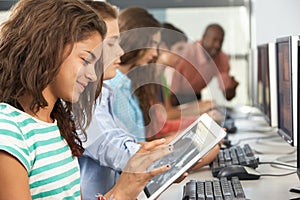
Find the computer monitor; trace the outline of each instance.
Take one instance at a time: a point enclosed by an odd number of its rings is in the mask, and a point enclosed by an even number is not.
[[[297,174],[300,180],[300,147],[298,146],[300,141],[299,130],[299,92],[300,88],[298,79],[299,77],[299,72],[300,44],[299,36],[287,36],[289,37],[278,38],[276,41],[276,60],[277,81],[278,93],[277,97],[278,101],[278,132],[280,136],[292,146],[297,146],[296,156],[297,160]],[[293,188],[289,191],[300,193],[300,188]]]
[[[278,92],[277,96],[278,104],[278,134],[288,143],[293,146],[297,146],[299,137],[298,138],[299,127],[299,112],[298,108],[299,104],[299,95],[298,70],[299,64],[298,60],[299,56],[299,36],[289,36],[285,37],[276,39],[276,58],[277,84]]]
[[[261,45],[257,47],[257,104],[255,105],[262,113],[266,112],[264,110],[264,91],[263,93],[264,85],[264,77],[265,71],[264,66],[266,65],[267,59],[267,45]]]
[[[262,44],[257,47],[258,56],[257,57],[257,67],[258,65],[257,74],[257,106],[261,111],[263,113],[264,117],[269,125],[273,127],[277,127],[277,91],[276,66],[275,47],[275,43],[265,43],[267,44]]]
[[[270,126],[274,127],[278,127],[278,103],[277,96],[278,92],[277,83],[276,59],[275,43],[268,43],[268,58],[269,64],[267,67],[266,71],[268,71],[266,80],[268,80],[267,83],[270,86],[265,90],[266,96],[266,104],[267,112],[266,110],[267,122],[269,119],[269,122]]]
[[[250,104],[252,106],[256,106],[257,104],[257,50],[255,47],[253,50],[252,48],[249,54],[250,59],[249,60],[248,83],[248,92]]]

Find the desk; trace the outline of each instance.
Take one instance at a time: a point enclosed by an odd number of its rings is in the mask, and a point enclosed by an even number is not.
[[[257,180],[245,180],[241,181],[245,194],[247,199],[256,200],[286,200],[292,198],[300,197],[300,194],[293,193],[289,192],[289,188],[300,186],[300,181],[296,173],[291,175],[278,177],[268,176],[262,176]],[[269,139],[264,139],[259,145],[256,140],[246,140],[242,141],[241,139],[257,137],[263,137],[272,135],[280,137],[275,133],[266,133],[244,132],[239,132],[229,136],[229,138],[233,144],[241,140],[240,146],[244,144],[244,143],[248,143],[252,149],[258,152],[262,152],[262,154],[256,154],[261,162],[273,161],[280,156],[283,156],[294,151],[295,151],[295,147],[291,147],[289,144],[284,141],[276,140],[273,142]],[[213,178],[209,167],[203,167],[200,171],[190,174],[185,180],[178,184],[174,184],[170,186],[167,190],[162,193],[158,200],[181,200],[183,192],[183,187],[185,183],[192,179],[209,179]],[[259,167],[256,170],[262,174],[281,174],[288,173],[292,171],[291,169],[281,168],[276,168],[271,166],[267,164],[257,166]],[[267,141],[266,145],[263,145],[264,141]],[[264,146],[263,150],[259,148]]]

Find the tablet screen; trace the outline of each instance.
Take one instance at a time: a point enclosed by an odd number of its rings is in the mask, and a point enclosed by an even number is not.
[[[176,179],[185,171],[179,173],[180,169],[181,170],[189,163],[189,167],[184,170],[186,170],[195,163],[195,162],[200,159],[199,155],[203,156],[211,147],[203,153],[204,148],[212,145],[216,139],[216,136],[204,125],[202,120],[195,124],[180,137],[170,144],[173,144],[173,152],[170,154],[153,163],[149,168],[149,170],[163,165],[171,164],[171,169],[151,179],[144,190],[148,198],[150,196],[166,184],[170,179],[176,175],[178,175]],[[195,161],[195,157],[199,158]],[[168,183],[169,186],[172,182]]]

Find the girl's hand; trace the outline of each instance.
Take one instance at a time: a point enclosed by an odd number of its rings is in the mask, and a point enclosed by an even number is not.
[[[162,166],[148,171],[147,168],[155,161],[169,154],[172,150],[166,143],[166,139],[155,140],[148,142],[140,143],[142,144],[140,149],[128,162],[119,179],[114,187],[110,192],[105,195],[107,197],[114,197],[111,199],[120,200],[135,200],[139,194],[150,180],[152,178],[157,175],[166,171],[171,167],[170,165]]]

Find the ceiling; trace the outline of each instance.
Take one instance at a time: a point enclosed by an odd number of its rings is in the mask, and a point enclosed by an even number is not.
[[[217,7],[238,6],[243,6],[247,5],[250,0],[105,0],[108,2],[119,7],[121,9],[131,6],[140,6],[142,7],[151,9],[152,8],[178,8],[199,7]],[[16,3],[19,0],[0,0],[0,10],[6,10],[10,9],[12,5]]]
[[[146,8],[178,8],[199,7],[217,7],[238,6],[242,6],[247,5],[249,0],[107,0],[107,2],[109,2],[114,5],[118,6],[121,9],[131,6],[140,6]]]

